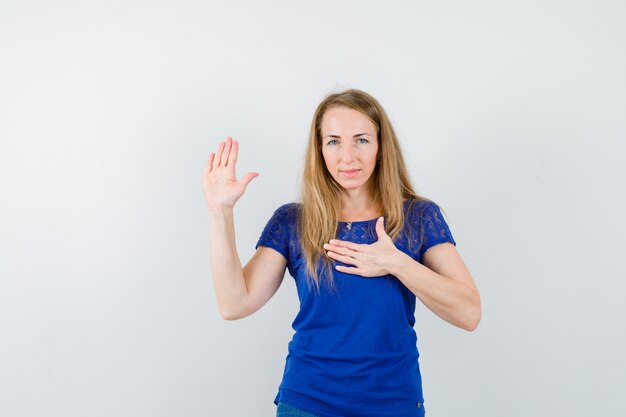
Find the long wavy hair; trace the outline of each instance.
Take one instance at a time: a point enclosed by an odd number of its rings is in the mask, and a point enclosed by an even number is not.
[[[319,292],[321,281],[317,268],[321,263],[329,288],[336,290],[332,272],[332,259],[327,256],[323,248],[323,244],[336,237],[341,209],[341,187],[327,169],[322,153],[322,121],[327,110],[336,107],[345,107],[359,111],[369,119],[377,129],[378,151],[378,162],[372,175],[374,206],[386,216],[385,227],[386,233],[395,241],[403,228],[404,220],[403,204],[405,199],[411,200],[411,204],[427,198],[419,196],[412,186],[396,134],[386,113],[378,101],[366,92],[356,89],[350,89],[329,95],[318,105],[313,117],[305,155],[303,179],[300,199],[301,209],[298,218],[298,230],[309,279],[307,283]]]

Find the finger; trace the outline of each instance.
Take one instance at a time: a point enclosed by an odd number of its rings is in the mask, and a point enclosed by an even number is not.
[[[238,142],[233,140],[232,142],[232,146],[229,157],[228,158],[227,164],[226,166],[230,167],[234,170],[236,163],[238,155]]]
[[[357,252],[353,250],[348,248],[330,244],[324,244],[323,246],[326,250],[334,252],[342,255],[351,256],[356,258],[359,254]]]
[[[208,159],[207,165],[205,170],[205,174],[210,173],[212,170],[213,161],[215,156],[216,155],[212,152],[211,152]]]
[[[384,222],[384,218],[382,216],[377,219],[375,229],[378,237],[386,236],[386,234]]]
[[[221,167],[225,167],[227,163],[231,149],[232,145],[232,138],[228,137],[224,145],[224,150],[221,156],[220,161],[220,165]]]
[[[361,275],[361,270],[360,272],[359,268],[353,267],[348,267],[340,265],[336,265],[335,268],[337,270],[341,272],[348,273],[348,274]]]
[[[241,180],[241,181],[244,185],[244,189],[246,188],[248,184],[252,181],[252,179],[258,176],[259,174],[255,172],[253,172],[246,174]]]
[[[335,239],[332,239],[328,242],[333,245],[334,245],[348,248],[354,251],[358,251],[362,250],[363,245],[354,243],[352,242],[339,240]]]
[[[221,158],[224,148],[225,143],[224,142],[220,142],[218,149],[213,162],[212,170],[213,170],[219,167],[220,162]]]
[[[326,254],[331,258],[337,260],[345,264],[356,265],[357,261],[355,258],[349,256],[345,256],[337,253],[335,252],[330,251]]]

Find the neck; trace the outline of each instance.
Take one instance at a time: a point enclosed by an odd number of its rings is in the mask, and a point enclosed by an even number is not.
[[[354,221],[365,220],[372,218],[378,214],[379,210],[375,204],[372,192],[362,189],[360,190],[344,190],[341,196],[341,206],[340,221],[346,221],[350,222]]]

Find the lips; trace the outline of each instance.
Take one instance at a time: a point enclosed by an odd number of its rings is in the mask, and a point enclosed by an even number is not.
[[[357,175],[360,171],[360,169],[353,169],[349,170],[340,170],[339,173],[346,177],[353,177]]]

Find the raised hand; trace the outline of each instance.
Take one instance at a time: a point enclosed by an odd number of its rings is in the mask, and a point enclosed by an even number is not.
[[[210,153],[206,168],[202,178],[203,184],[203,189],[208,208],[211,210],[217,210],[225,208],[232,208],[245,191],[246,188],[252,179],[259,175],[256,171],[248,173],[239,181],[237,180],[235,170],[238,153],[238,143],[230,137],[227,137],[226,141],[220,143],[218,147],[217,153]]]

